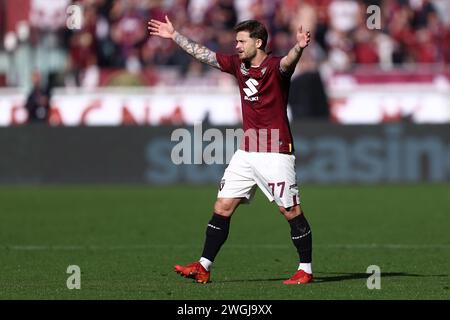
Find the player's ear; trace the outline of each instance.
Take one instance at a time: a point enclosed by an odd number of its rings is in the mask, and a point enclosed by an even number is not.
[[[257,49],[261,49],[262,44],[262,40],[260,39],[256,39],[256,45]]]

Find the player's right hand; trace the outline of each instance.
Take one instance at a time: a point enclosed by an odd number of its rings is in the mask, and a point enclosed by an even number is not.
[[[175,32],[175,30],[167,15],[165,17],[166,23],[157,20],[151,19],[148,23],[148,30],[150,30],[150,35],[154,35],[159,36],[163,38],[172,38],[172,37]]]

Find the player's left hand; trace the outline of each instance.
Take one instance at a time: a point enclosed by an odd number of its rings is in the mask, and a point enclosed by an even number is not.
[[[300,26],[297,31],[296,39],[299,47],[303,49],[304,48],[308,46],[310,42],[310,31],[303,32],[302,30],[302,26]]]

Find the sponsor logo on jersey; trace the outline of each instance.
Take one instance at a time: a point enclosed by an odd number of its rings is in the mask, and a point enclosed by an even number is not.
[[[267,69],[267,67],[265,67],[261,70],[261,74],[264,75],[266,73]]]
[[[221,191],[223,188],[225,183],[225,179],[223,179],[220,181],[219,190]]]
[[[243,90],[246,95],[244,98],[244,100],[251,101],[258,101],[259,99],[259,97],[258,96],[254,96],[257,92],[258,94],[258,90],[256,87],[259,83],[258,81],[252,78],[250,78],[244,83],[248,86],[245,88],[243,88]]]
[[[248,86],[245,88],[243,88],[244,91],[247,96],[248,97],[249,97],[257,93],[258,91],[259,90],[255,87],[260,83],[258,81],[252,78],[250,78],[244,83]]]

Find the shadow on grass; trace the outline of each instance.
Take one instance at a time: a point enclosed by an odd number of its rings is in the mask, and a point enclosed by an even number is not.
[[[234,279],[218,280],[214,280],[210,282],[219,283],[224,283],[243,282],[274,282],[283,281],[287,279],[288,278],[268,278],[264,279]]]
[[[364,273],[322,273],[318,272],[320,273],[315,273],[314,279],[314,283],[335,282],[351,280],[362,279],[366,279],[372,274]],[[381,272],[381,278],[392,277],[447,277],[450,275],[427,275],[415,274],[400,272]],[[265,279],[232,279],[213,281],[216,283],[221,283],[244,282],[268,282],[283,281],[288,278],[267,278]]]
[[[318,283],[327,282],[334,282],[350,280],[361,279],[367,279],[372,274],[364,273],[331,273],[335,275],[327,276],[315,276],[314,281]],[[381,272],[381,278],[392,277],[426,277],[429,275],[423,275],[406,273],[402,272]],[[322,273],[325,274],[330,274],[328,273]]]

